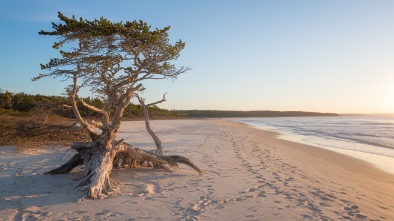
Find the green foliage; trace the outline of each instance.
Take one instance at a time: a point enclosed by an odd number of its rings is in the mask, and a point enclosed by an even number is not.
[[[125,117],[134,118],[143,118],[144,116],[144,112],[142,107],[140,106],[142,105],[136,105],[131,103],[131,104],[126,107],[124,111],[124,115]]]
[[[49,104],[50,103],[62,102],[65,103],[69,102],[69,99],[59,96],[55,96],[35,95],[31,95],[23,93],[20,93],[14,94],[6,90],[5,92],[0,92],[0,108],[2,108],[6,110],[12,110],[21,112],[25,112],[29,111],[33,108],[40,104],[45,103]]]
[[[41,69],[47,73],[39,74],[33,81],[46,77],[69,79],[73,79],[73,84],[66,89],[72,101],[73,109],[78,119],[83,123],[82,117],[96,112],[103,116],[102,121],[111,130],[119,126],[122,118],[129,116],[141,116],[141,110],[129,104],[134,93],[145,89],[142,83],[149,79],[158,79],[175,78],[191,68],[185,67],[178,68],[171,62],[177,59],[186,44],[179,39],[175,44],[170,44],[168,33],[170,26],[162,29],[153,29],[143,21],[112,22],[102,17],[91,21],[84,19],[68,18],[59,12],[58,17],[62,21],[58,24],[52,22],[52,31],[39,31],[40,35],[56,36],[57,40],[53,45],[54,49],[59,50],[61,58],[51,58],[47,64],[41,64]],[[78,96],[78,91],[83,87],[88,87],[97,99],[86,98],[82,100]],[[165,111],[157,109],[151,115],[158,113],[168,115]],[[74,106],[78,102],[78,108]]]
[[[149,109],[150,118],[155,119],[159,118],[163,119],[174,118],[211,118],[234,117],[289,117],[312,116],[338,116],[338,114],[332,113],[303,112],[301,111],[231,111],[209,110],[171,110],[162,109],[156,106],[151,106]],[[13,94],[7,91],[3,92],[0,92],[0,100],[5,97],[11,102],[8,106],[0,105],[0,114],[5,113],[9,115],[27,115],[25,113],[30,110],[41,102],[50,103],[62,103],[67,105],[71,102],[70,98],[59,96],[31,95],[23,93]],[[130,103],[124,110],[124,117],[130,119],[140,119],[144,117],[143,108],[139,105]],[[83,99],[87,104],[102,108],[105,102],[97,98],[88,97]],[[78,107],[82,115],[85,116],[89,115],[95,117],[95,113],[79,103]],[[75,118],[71,110],[67,112],[55,113],[61,116],[69,118]]]
[[[6,91],[3,93],[2,89],[0,92],[0,107],[8,109],[12,108],[12,94],[10,92]]]
[[[183,116],[190,118],[223,118],[230,117],[228,118],[239,117],[293,117],[314,116],[338,116],[338,114],[332,113],[305,112],[301,111],[267,111],[269,110],[263,111],[232,111],[210,110],[183,110],[181,111],[173,111],[173,115]]]
[[[141,80],[150,79],[175,78],[180,74],[190,69],[183,67],[178,69],[168,61],[177,59],[181,50],[185,47],[185,43],[180,40],[173,45],[169,43],[168,34],[169,27],[151,30],[151,26],[142,21],[122,22],[114,23],[102,17],[102,18],[91,21],[84,19],[68,18],[59,12],[58,18],[63,22],[59,24],[52,23],[53,31],[40,31],[39,34],[44,35],[57,36],[59,40],[54,43],[53,48],[58,49],[62,57],[50,59],[49,63],[45,64],[41,64],[41,69],[50,71],[50,74],[41,74],[32,80],[37,80],[43,77],[59,77],[70,78],[76,76],[83,81],[78,86],[90,87],[93,92],[103,96],[104,99],[108,99],[110,93],[117,93],[118,97],[129,89],[143,90]],[[65,48],[70,51],[59,50]]]
[[[12,109],[19,111],[27,111],[35,107],[36,105],[36,101],[33,96],[29,96],[23,93],[21,93],[14,95],[12,98]]]
[[[97,98],[94,98],[89,97],[85,98],[82,98],[83,101],[90,105],[92,105],[99,108],[103,108],[104,106],[104,105],[103,101]],[[80,112],[82,116],[86,116],[90,114],[91,115],[95,113],[80,103],[78,103],[78,109]]]
[[[15,115],[27,115],[29,111],[33,108],[39,105],[46,104],[61,104],[70,105],[71,101],[70,98],[62,96],[57,96],[33,95],[22,93],[13,94],[13,93],[6,91],[4,92],[0,92],[0,114]],[[149,108],[150,118],[174,118],[181,117],[180,115],[174,112],[154,106]],[[140,119],[144,117],[143,109],[140,105],[136,105],[131,103],[125,108],[124,115],[125,118],[134,119]],[[104,102],[98,98],[86,97],[88,98],[82,98],[87,104],[95,106],[101,108],[104,106]],[[98,114],[79,103],[78,108],[82,116],[89,116],[94,117]],[[71,109],[67,111],[57,112],[53,113],[63,117],[70,118],[74,118],[74,115]],[[1,102],[5,96],[10,103]]]

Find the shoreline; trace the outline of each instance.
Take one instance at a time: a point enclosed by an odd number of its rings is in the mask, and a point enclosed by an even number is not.
[[[267,127],[262,125],[258,125],[248,124],[244,122],[241,122],[246,124],[246,125],[260,130],[271,131],[278,133],[276,138],[281,140],[285,140],[293,142],[312,146],[332,151],[337,153],[346,155],[356,159],[362,160],[370,164],[379,169],[394,175],[394,157],[393,159],[394,150],[381,147],[360,143],[345,141],[337,141],[333,142],[324,138],[318,137],[309,137],[304,135],[300,135],[294,134],[287,132],[271,127]],[[375,149],[372,151],[373,148],[380,148],[381,152],[385,151],[388,153],[380,153]],[[347,149],[351,146],[357,146],[359,150],[351,149]],[[317,139],[322,139],[324,144],[320,141],[321,142],[316,142]],[[361,151],[362,148],[366,151]],[[236,122],[240,122],[240,121],[235,120]],[[371,152],[367,151],[370,149]],[[388,154],[390,155],[383,155]]]
[[[329,183],[335,184],[329,188],[335,189],[334,185],[343,190],[352,190],[349,192],[360,193],[363,197],[352,195],[347,192],[340,192],[340,194],[347,195],[347,198],[339,200],[344,201],[351,199],[358,203],[363,205],[378,217],[378,220],[384,220],[388,218],[378,214],[390,214],[388,220],[394,219],[394,195],[392,191],[394,184],[394,175],[375,166],[370,163],[360,159],[330,150],[308,144],[285,140],[278,138],[281,134],[274,131],[259,129],[242,122],[232,121],[252,130],[257,130],[260,137],[264,139],[269,143],[271,142],[283,149],[279,154],[288,164],[305,169],[308,174],[313,174],[316,178],[320,188],[327,187]],[[371,198],[371,202],[361,201],[367,198]],[[355,218],[351,218],[351,220],[363,219],[362,216]],[[387,202],[386,206],[381,205],[382,202]],[[344,220],[350,218],[345,216]]]
[[[43,173],[67,161],[73,155],[68,148],[60,147],[27,150],[23,153],[18,153],[11,147],[0,147],[0,196],[0,216],[7,220],[35,219],[40,220],[74,220],[78,219],[91,220],[225,220],[394,220],[394,176],[370,165],[361,160],[320,148],[278,139],[277,133],[253,128],[247,124],[227,119],[200,119],[196,120],[151,120],[151,127],[161,139],[165,153],[171,155],[178,154],[189,158],[205,172],[202,176],[184,165],[172,173],[157,169],[140,167],[135,169],[114,169],[110,176],[115,191],[104,200],[80,200],[84,193],[73,187],[83,172],[78,170],[69,174],[49,176]],[[143,121],[123,123],[117,136],[141,149],[155,149],[154,143],[147,132]]]

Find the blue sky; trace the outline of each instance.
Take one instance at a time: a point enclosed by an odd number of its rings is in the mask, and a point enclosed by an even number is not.
[[[257,0],[171,0],[142,1],[126,0],[88,0],[82,1],[70,0],[0,1],[0,26],[2,30],[0,37],[0,87],[4,90],[34,94],[60,95],[67,82],[59,82],[59,79],[46,79],[31,83],[31,78],[41,73],[39,64],[47,62],[50,58],[58,56],[58,52],[52,48],[55,37],[40,36],[36,33],[41,30],[51,30],[51,22],[59,23],[56,12],[60,11],[66,15],[94,19],[102,16],[114,21],[144,20],[153,27],[161,28],[171,25],[170,36],[171,42],[180,39],[186,42],[186,47],[176,62],[181,65],[190,66],[194,69],[173,80],[145,82],[147,89],[142,96],[149,102],[160,100],[167,91],[167,101],[159,106],[168,109],[271,110],[294,110],[345,113],[394,113],[394,1],[334,0],[327,1],[304,0],[273,0],[269,1]]]

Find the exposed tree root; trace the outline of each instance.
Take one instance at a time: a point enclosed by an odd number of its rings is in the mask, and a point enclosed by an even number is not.
[[[172,167],[175,164],[176,167],[176,163],[180,163],[185,164],[189,166],[201,174],[202,174],[202,171],[191,161],[187,158],[180,156],[176,155],[173,155],[169,156],[161,156],[168,162],[169,162]]]
[[[132,168],[136,166],[137,162],[141,165],[141,162],[150,162],[167,171],[171,171],[180,163],[186,164],[201,174],[203,173],[194,163],[187,158],[175,155],[171,156],[160,155],[156,153],[135,148],[129,144],[125,143],[122,140],[114,143],[113,148],[109,149],[102,147],[100,143],[92,142],[82,143],[84,142],[77,142],[72,145],[72,148],[78,151],[68,162],[57,168],[46,173],[47,174],[59,174],[68,173],[77,166],[84,164],[85,166],[83,177],[76,186],[82,187],[88,191],[88,198],[100,198],[104,194],[108,194],[111,190],[109,176],[113,168],[119,167],[120,166]]]
[[[68,173],[73,169],[78,166],[83,164],[84,160],[82,159],[81,154],[77,153],[79,154],[75,154],[69,161],[58,168],[55,169],[47,172],[44,174],[50,174],[52,175],[57,174],[61,174]]]
[[[153,152],[147,151],[132,147],[131,145],[126,143],[122,143],[123,148],[123,155],[127,156],[124,158],[126,161],[130,161],[135,160],[140,162],[145,160],[146,161],[152,162],[154,164],[158,165],[163,169],[171,171],[171,167],[177,166],[177,163],[180,163],[185,164],[189,166],[201,174],[202,174],[202,171],[191,161],[188,158],[180,156],[174,155],[167,156],[165,155],[161,155]],[[125,154],[124,153],[127,153],[127,155]]]

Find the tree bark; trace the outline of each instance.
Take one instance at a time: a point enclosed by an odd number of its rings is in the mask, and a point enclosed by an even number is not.
[[[76,186],[83,187],[87,192],[87,197],[94,199],[101,198],[106,194],[112,190],[109,176],[115,163],[114,160],[116,156],[122,155],[123,160],[130,162],[135,162],[148,161],[157,165],[161,168],[167,171],[173,171],[173,167],[177,166],[177,163],[182,163],[189,166],[201,174],[202,172],[194,163],[185,157],[177,156],[166,156],[143,150],[136,148],[120,140],[121,141],[113,142],[113,148],[106,148],[99,142],[77,142],[72,145],[72,148],[78,151],[68,162],[57,168],[46,173],[47,174],[57,174],[68,173],[77,166],[84,164],[85,166],[83,177]],[[131,168],[130,163],[129,166]]]
[[[76,154],[75,154],[69,161],[58,168],[55,169],[47,172],[44,174],[50,174],[52,175],[57,174],[61,174],[68,173],[74,169],[76,167],[83,164],[84,161],[83,160],[80,153]]]
[[[101,198],[102,194],[106,194],[112,190],[110,183],[110,179],[109,176],[112,170],[113,166],[113,160],[116,155],[116,151],[112,150],[99,151],[94,148],[87,151],[83,151],[82,157],[89,159],[85,161],[85,170],[84,179],[80,181],[80,186],[85,186],[88,190],[88,196],[93,199]]]

